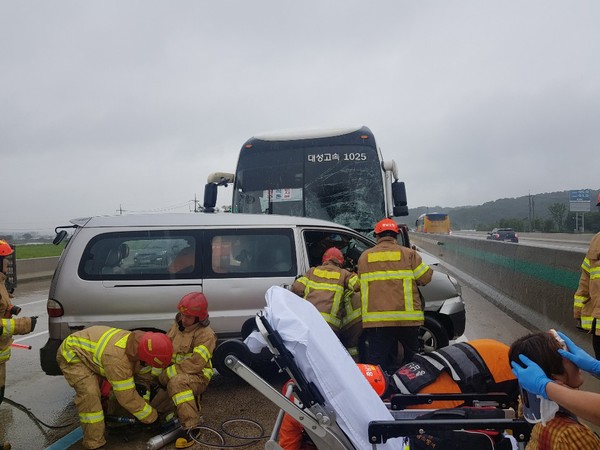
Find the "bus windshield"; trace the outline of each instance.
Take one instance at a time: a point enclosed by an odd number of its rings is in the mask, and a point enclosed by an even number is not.
[[[253,138],[251,148],[246,145],[240,153],[235,178],[232,213],[258,213],[302,216],[332,221],[362,231],[371,231],[376,222],[385,216],[385,206],[382,170],[376,147],[358,143],[324,143],[325,140],[334,141],[337,137],[285,141],[265,141]]]

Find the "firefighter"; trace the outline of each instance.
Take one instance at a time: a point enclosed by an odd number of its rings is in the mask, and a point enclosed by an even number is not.
[[[83,446],[88,449],[100,448],[106,443],[104,435],[105,428],[103,407],[101,402],[100,377],[105,377],[111,385],[117,402],[143,424],[149,424],[155,422],[158,416],[157,411],[152,407],[137,393],[134,376],[144,364],[156,367],[167,367],[171,361],[173,347],[170,339],[163,333],[124,330],[102,326],[93,326],[69,335],[62,343],[57,353],[57,361],[69,385],[75,389],[76,395],[75,400],[83,432]]]
[[[8,270],[8,261],[7,257],[11,255],[14,251],[10,245],[8,244],[6,240],[0,239],[0,271],[6,275]]]
[[[597,233],[592,239],[581,266],[581,273],[578,287],[574,297],[574,316],[577,321],[577,327],[586,331],[592,334],[592,343],[596,359],[600,359],[600,317],[600,233]]]
[[[0,271],[0,404],[4,398],[6,371],[6,363],[11,355],[11,345],[13,341],[12,336],[28,334],[33,331],[36,325],[37,316],[30,317],[16,318],[12,316],[19,315],[21,308],[12,304],[10,295],[6,287],[6,275]],[[13,253],[13,249],[4,240],[0,240],[0,255],[4,256],[8,256]]]
[[[208,303],[206,297],[201,292],[192,292],[182,297],[178,305],[178,312],[173,325],[166,335],[173,341],[173,354],[172,363],[157,377],[160,385],[166,387],[166,391],[162,389],[158,391],[151,403],[161,413],[167,413],[175,411],[183,429],[182,436],[176,441],[177,448],[184,448],[192,445],[195,441],[188,435],[191,429],[198,426],[202,421],[201,413],[200,396],[206,389],[213,375],[212,356],[217,340],[216,335],[209,325]]]
[[[398,341],[402,344],[404,351],[404,362],[410,362],[419,349],[419,327],[424,324],[423,306],[417,286],[429,283],[432,277],[432,269],[422,262],[420,255],[412,249],[401,246],[396,242],[399,231],[397,223],[391,219],[387,218],[377,223],[375,227],[376,245],[362,253],[358,261],[358,270],[361,286],[362,320],[364,337],[367,343],[365,362],[381,366],[386,371],[393,372],[395,356],[398,351]]]
[[[329,247],[322,256],[322,265],[310,268],[306,274],[295,280],[292,286],[292,292],[306,299],[318,309],[322,316],[347,349],[355,361],[359,361],[358,348],[360,336],[362,332],[359,290],[360,292],[360,284],[357,276],[343,268],[344,258],[340,250],[335,247]]]

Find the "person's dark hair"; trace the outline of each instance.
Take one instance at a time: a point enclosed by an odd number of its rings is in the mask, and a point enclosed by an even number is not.
[[[540,332],[527,335],[520,338],[513,342],[509,350],[509,361],[518,363],[523,366],[518,354],[523,354],[540,366],[547,376],[560,375],[564,373],[564,369],[562,361],[562,356],[557,352],[561,345],[552,335],[546,332]]]
[[[390,230],[387,230],[380,233],[376,234],[377,237],[382,237],[389,236],[394,237],[394,238],[398,236],[398,233],[396,233]]]

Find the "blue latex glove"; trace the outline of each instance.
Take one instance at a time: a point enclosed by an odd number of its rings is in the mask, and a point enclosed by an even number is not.
[[[571,361],[581,369],[593,375],[598,376],[600,375],[600,361],[591,356],[582,349],[577,346],[570,338],[561,332],[557,331],[558,335],[565,341],[569,351],[561,349],[557,350],[561,356]]]
[[[552,381],[537,364],[524,355],[520,354],[519,357],[520,359],[526,367],[525,368],[515,362],[511,362],[512,370],[519,382],[522,388],[534,394],[541,396],[546,399],[548,399],[546,391],[546,385]]]

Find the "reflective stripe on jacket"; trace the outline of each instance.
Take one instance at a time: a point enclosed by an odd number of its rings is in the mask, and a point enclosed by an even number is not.
[[[585,257],[581,265],[581,274],[577,291],[574,296],[574,317],[581,320],[581,328],[591,331],[594,320],[598,321],[600,318],[600,233],[597,233],[592,239]],[[596,324],[596,334],[600,335],[600,324]]]
[[[12,318],[10,312],[11,305],[10,296],[6,288],[5,282],[7,277],[4,273],[0,272],[0,314],[2,330],[0,332],[0,363],[6,362],[11,356],[10,346],[13,341],[12,336],[27,334],[31,332],[31,317]]]
[[[2,330],[0,334],[0,363],[6,362],[11,357],[11,344],[13,341],[12,337],[15,327],[14,319],[1,319]],[[3,272],[0,272],[0,317],[4,318],[11,305],[9,293],[6,288],[5,282],[7,277]],[[1,382],[4,382],[3,378]]]
[[[135,387],[134,374],[141,368],[137,360],[137,346],[134,345],[136,351],[127,349],[129,339],[135,339],[134,332],[103,326],[93,326],[74,333],[64,340],[59,350],[63,358],[70,364],[83,364],[93,372],[105,377],[110,383],[117,401],[140,421],[145,422],[155,417],[156,413],[152,407],[139,395]]]
[[[332,328],[337,332],[343,327],[359,318],[361,314],[360,308],[352,307],[352,295],[360,290],[360,282],[356,275],[330,262],[314,268],[310,268],[306,274],[295,281],[292,286],[292,292],[304,298],[313,304]]]
[[[170,379],[178,374],[183,374],[203,376],[210,381],[214,373],[212,363],[212,354],[216,346],[217,339],[215,334],[210,326],[195,325],[182,331],[179,330],[179,326],[176,320],[167,334],[173,343],[173,353],[172,364],[165,371],[167,378]]]
[[[432,274],[430,267],[423,263],[419,254],[413,250],[399,245],[392,236],[378,238],[377,245],[363,252],[358,262],[358,269],[361,286],[362,320],[364,328],[392,326],[415,326],[422,325],[424,321],[423,309],[417,285],[425,285],[431,280]]]

